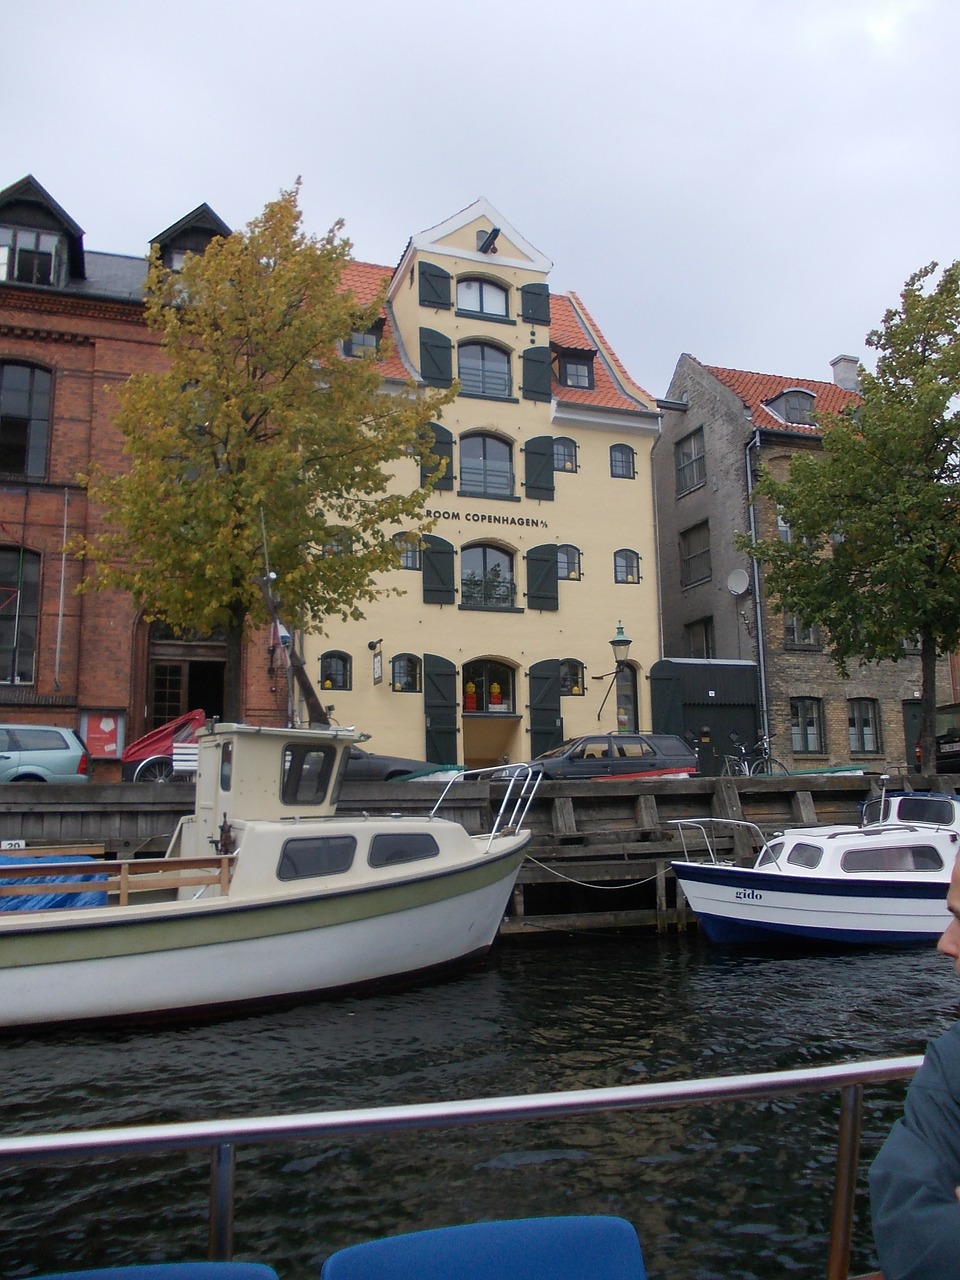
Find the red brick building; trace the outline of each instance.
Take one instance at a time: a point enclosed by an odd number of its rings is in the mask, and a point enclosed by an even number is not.
[[[89,570],[63,549],[77,535],[95,539],[103,517],[88,501],[79,478],[95,464],[113,471],[121,465],[121,439],[111,424],[117,388],[134,372],[158,368],[162,359],[155,337],[144,324],[142,301],[149,245],[156,243],[171,267],[185,251],[201,251],[212,237],[231,230],[204,204],[144,245],[143,258],[85,251],[82,229],[31,176],[0,192],[0,722],[63,724],[81,730],[98,762],[98,778],[118,777],[122,746],[156,725],[199,705],[211,716],[222,713],[225,648],[215,637],[187,642],[141,620],[130,597],[122,593],[76,592]],[[267,638],[250,645],[244,671],[244,717],[255,723],[283,723],[286,713],[286,677],[276,679]]]

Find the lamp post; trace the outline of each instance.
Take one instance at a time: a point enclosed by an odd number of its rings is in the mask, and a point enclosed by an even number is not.
[[[600,721],[604,707],[611,691],[615,687],[618,674],[628,666],[626,661],[632,641],[624,632],[622,621],[618,621],[616,632],[613,638],[609,642],[612,649],[615,662],[614,671],[593,679],[603,679],[610,678],[610,684],[607,689],[598,712],[597,720]]]

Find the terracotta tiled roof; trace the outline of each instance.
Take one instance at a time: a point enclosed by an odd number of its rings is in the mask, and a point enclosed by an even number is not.
[[[594,388],[580,389],[561,386],[554,378],[553,391],[559,401],[587,406],[625,410],[654,409],[654,399],[632,380],[576,294],[551,294],[550,344],[563,349],[597,353],[594,359]],[[347,264],[342,277],[342,289],[352,292],[360,305],[366,306],[373,302],[378,292],[393,276],[394,268],[352,260]],[[405,379],[410,375],[395,351],[381,366],[385,377]],[[390,317],[383,311],[385,336],[393,336]]]
[[[857,398],[856,393],[841,388],[831,382],[737,370],[706,365],[702,366],[737,395],[750,412],[754,425],[764,430],[817,436],[820,428],[812,424],[787,423],[765,406],[785,391],[791,389],[805,389],[815,396],[814,409],[817,414],[837,415]]]
[[[620,409],[655,409],[655,400],[630,377],[622,363],[577,295],[572,292],[568,295],[551,294],[550,342],[561,347],[599,351],[594,361],[594,389],[580,390],[559,385],[554,379],[554,391],[559,401]],[[573,341],[578,334],[579,341]]]
[[[346,266],[341,278],[342,290],[352,292],[361,306],[368,306],[374,301],[378,293],[393,276],[393,268],[351,260]]]

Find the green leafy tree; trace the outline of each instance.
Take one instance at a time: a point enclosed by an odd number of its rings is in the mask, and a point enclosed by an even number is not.
[[[400,526],[422,528],[429,487],[402,488],[391,477],[391,463],[408,456],[430,459],[430,423],[455,391],[422,392],[413,386],[386,391],[375,358],[344,359],[339,343],[376,324],[383,299],[363,308],[340,284],[352,249],[338,222],[322,239],[303,234],[296,187],[269,204],[245,231],[213,240],[203,255],[189,255],[180,272],[167,271],[155,251],[146,284],[146,323],[160,335],[166,371],[136,374],[122,387],[115,424],[123,436],[127,465],[120,475],[97,472],[86,478],[92,499],[105,509],[108,531],[79,549],[96,567],[95,586],[128,590],[149,619],[165,620],[178,634],[208,634],[222,628],[227,641],[225,712],[230,719],[241,715],[240,660],[245,635],[268,620],[268,606],[258,581],[268,565],[285,608],[307,629],[320,630],[326,617],[362,618],[361,604],[380,594],[375,575],[397,565],[398,551],[390,535]]]
[[[953,262],[936,281],[936,262],[913,274],[902,289],[899,306],[886,312],[881,328],[870,333],[865,341],[878,352],[875,375],[861,370],[861,399],[838,418],[817,420],[822,432],[822,452],[794,456],[786,481],[764,473],[756,491],[776,504],[790,528],[792,540],[769,539],[752,546],[742,537],[739,544],[766,566],[766,584],[776,597],[775,607],[820,627],[839,669],[845,673],[849,660],[901,659],[906,639],[919,641],[922,671],[920,743],[923,769],[934,769],[937,656],[956,650],[960,629],[960,457],[957,439],[960,411],[960,262]]]

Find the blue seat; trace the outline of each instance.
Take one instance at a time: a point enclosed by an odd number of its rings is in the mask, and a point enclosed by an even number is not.
[[[272,1268],[264,1264],[227,1261],[229,1262],[199,1262],[133,1265],[78,1271],[49,1273],[34,1280],[278,1280],[276,1273]]]
[[[321,1280],[647,1280],[637,1233],[628,1221],[614,1216],[566,1216],[560,1217],[498,1221],[441,1228],[379,1239],[346,1248],[330,1256],[321,1269]]]

